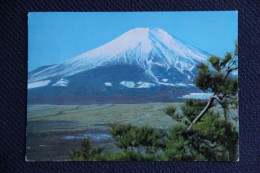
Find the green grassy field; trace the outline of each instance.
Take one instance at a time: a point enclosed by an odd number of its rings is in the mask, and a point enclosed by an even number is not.
[[[110,136],[110,126],[115,123],[120,124],[130,124],[134,126],[146,126],[163,130],[167,130],[181,122],[174,121],[170,116],[165,114],[164,109],[169,106],[180,107],[181,103],[152,103],[148,104],[113,104],[91,105],[28,105],[27,116],[27,131],[26,154],[27,160],[34,161],[69,160],[69,156],[68,154],[70,150],[75,148],[80,147],[80,143],[83,138],[90,138],[93,145],[103,147],[107,150],[112,151],[120,150],[113,144],[115,143],[114,139]],[[177,108],[177,112],[181,114],[181,111]],[[219,111],[219,108],[215,108],[215,111]],[[234,123],[238,124],[235,120]]]

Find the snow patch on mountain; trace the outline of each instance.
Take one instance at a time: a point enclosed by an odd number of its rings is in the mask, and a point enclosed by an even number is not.
[[[67,79],[61,78],[61,79],[57,81],[57,82],[52,85],[53,86],[60,86],[65,87],[63,86],[68,86],[69,81]]]
[[[158,84],[168,86],[176,86],[176,84],[170,83],[158,82]]]
[[[187,95],[183,95],[182,97],[178,97],[178,98],[191,99],[209,99],[210,95],[211,97],[213,93],[191,93]]]
[[[105,86],[110,86],[111,88],[112,84],[111,82],[105,82],[105,84],[104,82]]]
[[[142,82],[140,81],[136,84],[139,85],[135,88],[149,88],[155,86],[155,84],[150,83],[146,82]]]
[[[28,82],[27,88],[29,89],[41,87],[46,86],[52,81],[49,80],[42,80],[44,81],[40,81],[29,83]]]
[[[136,83],[132,81],[123,81],[121,82],[120,83],[120,84],[126,87],[131,88],[150,88],[155,86],[157,85],[152,83],[141,81],[140,81]]]
[[[124,81],[120,82],[120,84],[126,87],[130,88],[134,88],[135,84],[133,81]]]
[[[179,83],[175,85],[180,86],[186,87],[187,85],[183,83]]]
[[[167,79],[162,79],[163,82],[167,82],[169,80]]]

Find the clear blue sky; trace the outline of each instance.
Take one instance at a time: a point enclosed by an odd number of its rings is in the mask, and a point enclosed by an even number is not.
[[[33,70],[40,66],[60,63],[66,60],[74,57],[82,53],[100,46],[114,39],[129,30],[138,27],[157,27],[161,28],[173,36],[178,38],[183,41],[214,55],[221,56],[227,51],[234,51],[234,43],[238,36],[238,15],[236,11],[219,11],[217,12],[119,12],[44,12],[31,12],[28,16],[28,32],[29,36],[28,65],[29,71]]]

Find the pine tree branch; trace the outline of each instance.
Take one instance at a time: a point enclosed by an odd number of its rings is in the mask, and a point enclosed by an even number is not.
[[[184,117],[184,121],[185,119],[190,125],[191,123],[191,121],[186,117]]]
[[[193,125],[203,117],[211,106],[214,101],[215,100],[216,100],[221,104],[223,104],[223,99],[228,95],[226,95],[222,93],[220,93],[214,92],[212,96],[210,97],[206,106],[205,107],[195,119],[194,119],[190,125],[189,124],[188,130],[190,130]],[[235,52],[228,64],[227,68],[226,73],[223,79],[227,79],[229,75],[232,71],[237,69],[238,68],[237,66],[236,59],[238,56],[236,52],[235,50]],[[220,94],[223,94],[221,97]]]
[[[189,131],[191,129],[194,124],[202,118],[211,106],[215,99],[215,95],[214,95],[210,97],[206,106],[200,113],[192,122],[189,126],[188,129]]]

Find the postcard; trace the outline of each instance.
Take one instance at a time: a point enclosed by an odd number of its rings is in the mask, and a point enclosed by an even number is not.
[[[28,85],[26,141],[26,161],[237,161],[239,157],[238,133],[238,11],[187,11],[185,12],[32,12],[28,14]]]

